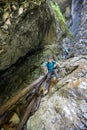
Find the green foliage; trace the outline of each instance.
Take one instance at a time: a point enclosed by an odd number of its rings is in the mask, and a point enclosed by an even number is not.
[[[65,34],[69,36],[71,39],[73,37],[71,32],[69,30],[66,24],[65,18],[64,17],[60,10],[60,9],[57,3],[53,1],[51,1],[51,5],[55,13],[57,18],[62,30],[63,30]]]

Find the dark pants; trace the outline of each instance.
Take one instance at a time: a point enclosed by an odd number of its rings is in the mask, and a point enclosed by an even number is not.
[[[66,59],[68,55],[69,54],[65,51],[64,50],[63,55],[64,59]]]
[[[51,75],[54,74],[58,80],[59,76],[56,70],[55,69],[51,72],[48,72],[46,82],[46,90],[48,90],[50,83]]]

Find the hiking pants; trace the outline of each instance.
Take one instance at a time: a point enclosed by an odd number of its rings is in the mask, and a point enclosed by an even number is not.
[[[46,90],[48,90],[50,83],[51,75],[54,74],[58,80],[59,76],[56,70],[55,69],[51,72],[48,72],[46,82]]]
[[[68,55],[69,54],[65,51],[64,50],[63,55],[64,59],[66,59]]]

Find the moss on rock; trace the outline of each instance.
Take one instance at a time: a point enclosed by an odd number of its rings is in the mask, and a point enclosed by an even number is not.
[[[57,3],[53,1],[51,1],[51,5],[55,13],[56,17],[57,18],[61,28],[65,34],[71,38],[72,36],[72,34],[69,30],[66,24],[65,18],[64,17]]]

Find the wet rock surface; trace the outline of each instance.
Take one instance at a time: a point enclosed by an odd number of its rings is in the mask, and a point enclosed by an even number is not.
[[[84,0],[72,0],[71,9],[72,22],[71,25],[70,30],[73,34],[75,37],[77,34],[79,29],[79,25],[81,16],[82,5]]]
[[[79,66],[69,74],[59,81],[56,86],[54,86],[52,95],[49,98],[48,94],[45,98],[43,98],[38,111],[28,120],[27,125],[27,129],[30,130],[50,130],[48,129],[55,130],[86,130],[87,128],[87,59],[86,59],[87,57],[75,57],[71,59],[70,59],[63,63],[62,62],[62,66],[68,66],[68,68],[73,68],[70,66]]]
[[[87,26],[87,2],[85,1],[84,1],[82,6],[81,17],[79,28],[79,31],[77,36],[76,37],[75,45],[73,49],[73,50],[76,56],[77,55],[82,55],[80,54],[85,55],[87,55],[87,28],[86,30]]]

